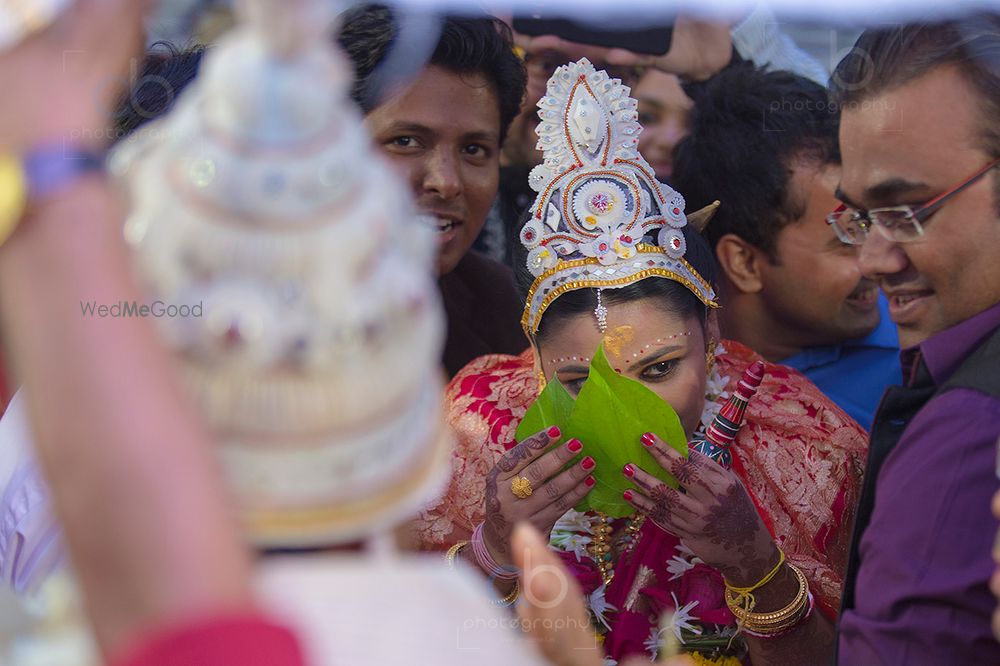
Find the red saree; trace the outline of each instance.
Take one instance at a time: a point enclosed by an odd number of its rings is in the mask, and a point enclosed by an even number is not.
[[[832,619],[838,607],[852,519],[859,493],[868,435],[800,373],[784,366],[766,363],[767,374],[747,412],[747,421],[733,445],[733,471],[741,478],[769,530],[788,557],[806,573],[819,609]],[[582,585],[598,622],[606,627],[605,648],[613,659],[655,649],[657,623],[663,610],[676,609],[674,632],[695,643],[711,634],[726,636],[734,622],[724,602],[721,576],[694,556],[674,536],[647,522],[631,549],[620,554],[610,586],[603,590],[596,567],[586,554],[588,515],[572,513],[553,530],[553,544]],[[472,362],[453,379],[447,390],[450,422],[457,435],[452,481],[446,494],[419,517],[415,526],[423,548],[442,549],[469,537],[475,525],[483,520],[484,479],[502,453],[514,445],[514,433],[521,418],[538,393],[531,350],[519,356],[486,356]],[[716,366],[730,393],[745,368],[760,357],[740,344],[726,340]]]

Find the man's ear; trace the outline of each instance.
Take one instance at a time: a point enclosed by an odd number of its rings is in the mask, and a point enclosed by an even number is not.
[[[735,234],[726,234],[720,238],[716,245],[716,256],[719,264],[730,284],[740,293],[758,293],[763,287],[763,281],[761,273],[761,263],[767,259],[760,250]]]

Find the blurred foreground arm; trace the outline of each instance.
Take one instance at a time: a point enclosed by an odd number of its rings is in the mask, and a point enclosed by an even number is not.
[[[688,81],[705,81],[724,68],[732,61],[733,43],[729,25],[719,22],[699,20],[679,15],[674,22],[671,43],[668,52],[662,55],[650,55],[637,53],[621,48],[606,48],[569,42],[554,35],[531,36],[516,34],[516,43],[528,53],[550,50],[594,58],[612,65],[650,67],[676,75]]]

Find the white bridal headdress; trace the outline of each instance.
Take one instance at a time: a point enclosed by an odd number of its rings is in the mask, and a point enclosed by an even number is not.
[[[655,275],[684,284],[707,306],[716,307],[714,289],[684,258],[687,249],[683,229],[688,224],[683,196],[658,180],[638,149],[637,101],[629,96],[630,89],[584,59],[559,67],[548,82],[547,93],[539,102],[538,148],[544,152],[544,161],[531,172],[528,182],[538,194],[519,238],[528,251],[527,267],[536,277],[527,299],[522,324],[529,336],[535,335],[546,308],[563,293],[581,288],[616,289]]]

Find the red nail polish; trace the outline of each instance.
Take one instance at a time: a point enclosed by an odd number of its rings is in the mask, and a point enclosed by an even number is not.
[[[633,494],[631,490],[625,490],[623,493],[623,497],[626,501],[631,502],[633,498]]]
[[[635,469],[630,462],[623,467],[623,473],[626,477],[631,478],[635,475]]]
[[[588,476],[584,481],[585,485],[589,488],[591,488],[596,484],[596,480],[592,476]]]
[[[549,437],[553,439],[559,438],[561,434],[561,430],[556,426],[552,426],[545,432]]]
[[[579,440],[574,438],[567,442],[566,446],[569,451],[575,454],[581,452],[583,448],[582,444]]]
[[[581,465],[583,469],[588,471],[594,468],[596,464],[593,458],[588,456],[581,461]]]
[[[655,436],[651,433],[646,432],[641,436],[641,440],[644,446],[652,448],[655,444]]]

